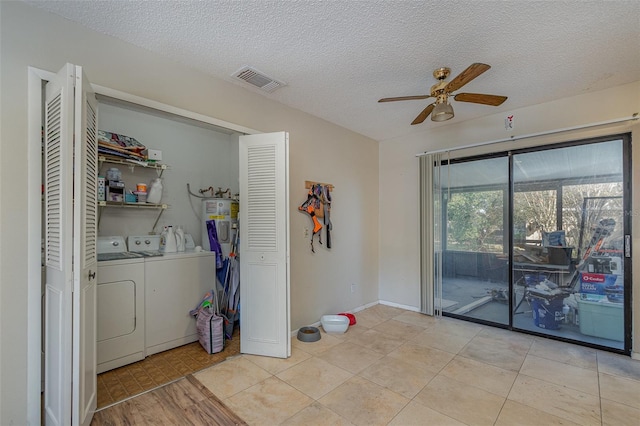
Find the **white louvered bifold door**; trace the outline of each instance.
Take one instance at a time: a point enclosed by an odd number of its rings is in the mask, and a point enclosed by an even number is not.
[[[98,170],[97,151],[97,101],[88,81],[84,75],[81,67],[76,66],[75,94],[74,199],[74,267],[73,352],[73,402],[72,425],[89,425],[97,404],[97,323],[97,253],[97,174]]]
[[[46,87],[45,104],[44,150],[45,228],[45,257],[46,271],[44,331],[45,335],[45,370],[44,415],[46,425],[71,425],[72,387],[72,372],[73,260],[73,174],[74,69],[73,65],[67,64]]]
[[[45,243],[46,282],[44,331],[45,335],[45,356],[44,417],[45,425],[89,425],[97,404],[96,353],[96,259],[97,221],[96,200],[97,182],[97,103],[88,83],[83,76],[81,68],[68,63],[46,86],[44,135]]]
[[[286,132],[240,136],[240,165],[240,252],[239,257],[240,269],[241,353],[286,358],[290,355],[289,249],[288,134]]]

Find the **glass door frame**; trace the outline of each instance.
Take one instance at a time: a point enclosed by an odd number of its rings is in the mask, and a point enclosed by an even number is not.
[[[504,206],[509,200],[509,181],[506,175],[506,168],[509,162],[508,153],[504,153],[467,157],[450,161],[451,165],[498,159],[504,161],[505,171],[505,180],[501,182],[486,183],[478,185],[463,185],[451,190],[442,189],[441,216],[446,219],[449,206],[455,194],[490,192],[501,192],[501,198],[503,207],[501,212],[502,222],[501,236],[502,240],[502,250],[499,254],[504,257],[508,255],[509,242],[508,235],[508,211]],[[443,269],[456,269],[452,264],[465,263],[454,260],[461,250],[450,250],[449,226],[442,225],[440,237],[442,242],[443,257],[449,259],[449,263],[445,262]],[[509,303],[507,303],[505,311],[506,320],[502,322],[493,321],[479,317],[473,317],[467,316],[463,313],[447,312],[443,310],[443,315],[466,320],[472,320],[474,322],[506,329],[510,327]],[[474,255],[476,267],[486,258],[480,254],[491,256],[497,252],[468,251]],[[508,284],[510,277],[507,272],[505,279],[508,287],[506,291],[510,291]],[[450,162],[443,160],[442,165],[447,166]],[[506,265],[509,272],[508,259]],[[486,278],[481,275],[476,278]]]
[[[509,246],[502,248],[508,253],[509,318],[508,325],[450,313],[442,312],[443,316],[451,317],[471,322],[488,325],[584,346],[627,355],[631,354],[632,322],[632,306],[631,302],[632,286],[632,259],[630,249],[632,209],[631,204],[632,188],[631,133],[622,133],[593,138],[575,140],[503,151],[485,155],[480,155],[442,161],[441,166],[463,162],[475,161],[508,156],[508,188],[506,192],[505,199],[508,203],[504,220],[503,239],[503,244]],[[514,156],[518,154],[616,141],[621,139],[622,147],[622,157],[623,235],[625,239],[623,276],[624,280],[624,299],[623,312],[624,340],[622,349],[573,339],[515,327],[513,323],[515,306],[517,302],[514,296],[514,275],[513,271],[514,253],[513,223],[515,186],[514,185]],[[562,184],[556,195],[556,220],[560,226],[562,219]],[[447,251],[447,232],[445,226],[440,230],[443,243],[443,252]],[[443,218],[447,217],[447,200],[442,199],[441,205]]]

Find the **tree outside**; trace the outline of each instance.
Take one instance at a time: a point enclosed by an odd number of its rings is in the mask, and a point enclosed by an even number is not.
[[[576,248],[573,253],[575,257],[585,250],[585,246],[591,237],[594,226],[602,219],[614,219],[616,223],[616,231],[622,229],[623,210],[622,205],[622,185],[619,181],[614,183],[575,184],[562,186],[562,218],[557,217],[558,190],[554,189],[514,192],[513,224],[514,230],[513,234],[516,243],[523,234],[528,242],[539,243],[542,239],[542,233],[561,229],[565,231],[567,246]],[[506,189],[495,190],[452,192],[450,200],[446,203],[447,213],[447,250],[502,253],[504,248],[504,218],[505,214],[504,195]],[[583,210],[586,208],[582,247],[578,247],[582,228]],[[560,187],[560,182],[555,182],[549,186]],[[590,201],[585,205],[584,199]]]
[[[457,192],[451,193],[451,199],[447,204],[447,248],[450,250],[496,252],[503,253],[503,231],[504,203],[503,190],[494,190],[496,191]]]

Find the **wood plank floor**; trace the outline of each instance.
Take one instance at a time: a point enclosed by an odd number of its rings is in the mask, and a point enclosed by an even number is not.
[[[246,425],[244,421],[234,413],[191,374],[184,378],[159,388],[122,402],[99,411],[95,414],[91,426],[142,425],[217,425],[225,426]]]

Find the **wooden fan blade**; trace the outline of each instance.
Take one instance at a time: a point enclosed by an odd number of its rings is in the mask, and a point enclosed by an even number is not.
[[[479,63],[474,63],[448,83],[444,90],[447,94],[457,90],[477,77],[492,67],[488,66],[490,65]]]
[[[455,101],[476,103],[481,104],[493,106],[498,106],[502,104],[507,98],[506,96],[492,95],[485,94],[467,93],[460,93],[454,96]]]
[[[432,103],[425,108],[414,120],[410,125],[414,125],[422,123],[429,115],[432,111],[434,109],[435,105],[436,104]]]
[[[377,102],[391,102],[395,101],[414,100],[419,100],[426,99],[430,97],[430,95],[416,95],[414,96],[394,97],[381,99]]]

